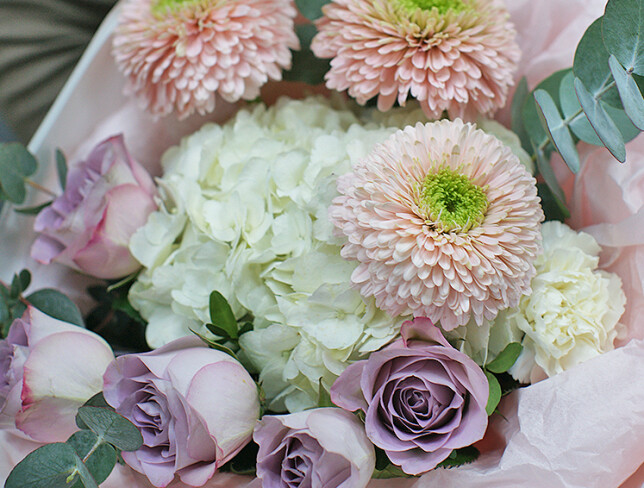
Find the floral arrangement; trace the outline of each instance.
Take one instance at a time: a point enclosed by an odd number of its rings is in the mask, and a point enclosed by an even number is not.
[[[39,164],[29,149],[15,143],[0,145],[0,189],[4,222],[19,220],[29,241],[30,269],[1,269],[14,277],[0,283],[0,425],[6,459],[1,472],[7,488],[181,487],[332,488],[459,486],[639,487],[644,480],[644,382],[644,278],[644,147],[638,133],[644,129],[642,0],[511,2],[488,0],[123,0],[111,15],[108,66],[123,80],[125,105],[103,114],[68,164],[63,150],[56,150],[51,164]],[[44,171],[57,175],[61,191],[54,191]],[[548,40],[547,27],[568,38]]]

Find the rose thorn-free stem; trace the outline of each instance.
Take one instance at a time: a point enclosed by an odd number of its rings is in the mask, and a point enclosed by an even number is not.
[[[54,192],[46,188],[30,179],[26,178],[24,179],[25,183],[26,183],[37,190],[46,194],[54,198],[58,197],[58,195]]]

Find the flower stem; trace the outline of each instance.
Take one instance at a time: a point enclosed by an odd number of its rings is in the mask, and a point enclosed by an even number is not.
[[[25,178],[25,182],[29,185],[38,190],[54,198],[58,196],[57,194],[28,178]]]

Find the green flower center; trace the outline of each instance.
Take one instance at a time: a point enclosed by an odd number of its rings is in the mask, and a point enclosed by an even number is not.
[[[412,12],[420,9],[428,11],[434,8],[442,15],[451,9],[457,13],[464,11],[466,6],[463,0],[393,0],[405,9]]]
[[[428,213],[428,218],[441,231],[448,232],[452,230],[460,230],[465,232],[483,222],[488,205],[488,201],[484,189],[472,183],[467,177],[448,168],[444,167],[438,171],[427,176],[422,184],[420,195],[422,205]]]
[[[156,0],[152,6],[152,13],[157,16],[165,14],[169,12],[174,12],[182,8],[182,7],[199,4],[203,2],[203,0]]]

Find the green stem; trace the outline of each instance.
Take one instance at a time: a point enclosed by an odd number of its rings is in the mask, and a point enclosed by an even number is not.
[[[609,83],[604,82],[604,84],[598,93],[593,97],[598,100],[601,99],[603,95],[616,85],[615,79]],[[580,109],[563,120],[563,125],[568,126],[578,117],[583,114],[583,110],[580,106]],[[549,138],[547,138],[539,144],[537,148],[537,152],[545,149],[549,143]],[[536,153],[532,155],[531,160],[536,163],[537,156]]]
[[[99,437],[88,453],[82,458],[83,463],[85,463],[89,458],[103,442],[104,441],[100,438]]]
[[[53,192],[39,184],[27,178],[25,178],[25,182],[29,185],[41,192],[45,193],[54,198],[55,198],[59,195]]]

